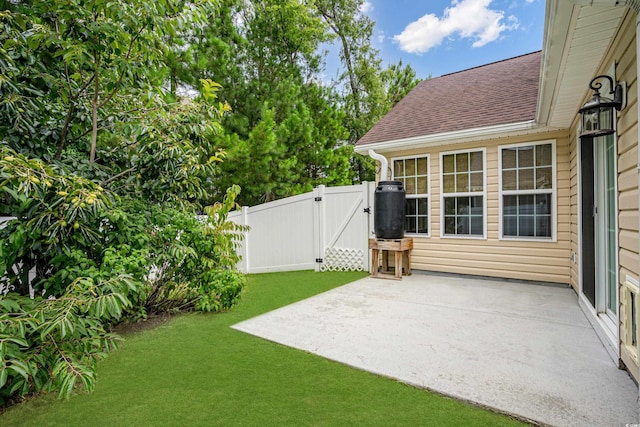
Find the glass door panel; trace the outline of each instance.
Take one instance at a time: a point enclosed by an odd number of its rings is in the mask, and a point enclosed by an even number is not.
[[[616,156],[614,139],[613,135],[595,138],[594,145],[594,191],[595,249],[596,311],[611,320],[613,329],[618,325],[618,291],[617,268],[617,218],[616,195]]]
[[[605,189],[604,202],[606,206],[606,216],[605,220],[606,226],[606,265],[605,304],[606,310],[613,319],[617,319],[618,309],[618,303],[617,292],[618,288],[617,271],[617,226],[616,187],[616,169],[615,165],[616,157],[614,140],[613,136],[606,137],[604,149],[605,153]]]

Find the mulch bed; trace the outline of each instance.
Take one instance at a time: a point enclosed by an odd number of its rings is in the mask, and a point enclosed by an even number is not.
[[[145,319],[137,321],[126,322],[118,325],[114,327],[113,331],[120,335],[124,336],[132,334],[141,331],[152,329],[168,322],[173,316],[170,314],[162,313],[164,314],[150,315]]]

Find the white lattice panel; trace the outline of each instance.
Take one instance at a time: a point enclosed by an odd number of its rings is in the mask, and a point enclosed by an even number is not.
[[[358,249],[332,248],[326,248],[324,258],[320,268],[321,271],[364,271],[364,257],[365,255],[363,251]]]

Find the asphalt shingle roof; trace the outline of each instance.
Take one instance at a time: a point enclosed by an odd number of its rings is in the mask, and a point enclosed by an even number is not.
[[[368,132],[357,142],[358,146],[375,143],[497,125],[522,122],[535,119],[539,80],[541,51],[532,53],[422,81]]]

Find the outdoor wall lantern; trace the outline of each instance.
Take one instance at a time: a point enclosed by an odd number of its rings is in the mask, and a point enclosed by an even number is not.
[[[611,134],[615,132],[614,123],[614,107],[617,111],[621,110],[623,103],[623,86],[619,84],[614,85],[613,79],[607,75],[599,75],[592,79],[589,86],[594,92],[592,98],[584,104],[579,111],[582,116],[582,127],[580,137],[593,137]],[[608,98],[600,95],[600,90],[603,85],[600,79],[608,79],[610,91],[609,94],[613,95],[613,99]]]

